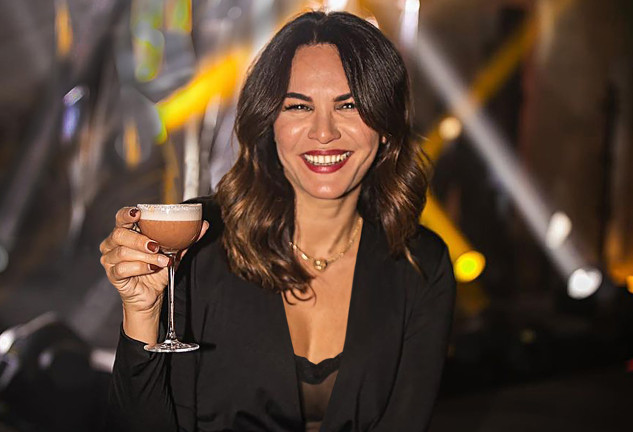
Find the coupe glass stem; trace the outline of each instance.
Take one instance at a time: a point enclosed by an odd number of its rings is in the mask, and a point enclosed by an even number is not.
[[[177,256],[177,254],[172,252],[173,253],[165,253],[166,256],[170,258],[170,263],[168,266],[168,312],[168,329],[166,337],[166,340],[172,341],[178,339],[175,332],[174,315],[174,298],[175,286],[174,288],[175,280],[175,267]]]

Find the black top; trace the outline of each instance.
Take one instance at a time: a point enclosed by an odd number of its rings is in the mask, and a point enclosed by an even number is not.
[[[194,341],[202,345],[199,351],[175,354],[150,353],[143,350],[143,344],[122,334],[118,345],[109,402],[108,431],[150,431],[155,432],[192,431],[305,431],[295,359],[282,297],[241,279],[229,271],[220,238],[222,228],[219,209],[204,198],[204,219],[211,223],[211,229],[188,253],[179,267],[176,292],[176,330],[184,341]],[[354,275],[343,353],[322,424],[321,431],[425,431],[436,397],[446,350],[455,296],[455,282],[445,243],[435,234],[422,226],[410,245],[412,254],[418,260],[423,274],[418,273],[405,258],[394,259],[389,254],[385,235],[377,225],[364,221]]]
[[[334,385],[341,359],[342,353],[335,357],[323,360],[317,364],[310,362],[307,358],[295,355],[295,361],[300,388],[301,409],[305,425],[306,432],[319,431],[321,425],[324,418]]]

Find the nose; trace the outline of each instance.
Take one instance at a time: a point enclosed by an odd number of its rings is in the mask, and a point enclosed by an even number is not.
[[[313,117],[311,126],[308,134],[308,138],[315,140],[322,144],[327,144],[340,138],[341,136],[340,132],[333,117],[332,113],[323,112],[319,113],[317,112]]]

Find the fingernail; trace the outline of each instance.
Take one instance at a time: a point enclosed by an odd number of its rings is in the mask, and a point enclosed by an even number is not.
[[[158,266],[153,264],[149,264],[149,267],[151,271],[157,271],[161,269],[162,268]]]
[[[169,257],[163,255],[159,255],[157,258],[158,263],[163,267],[165,267],[169,265],[171,260]]]
[[[136,216],[139,211],[139,210],[140,209],[134,208],[130,210],[129,213],[131,217],[136,217]]]
[[[159,248],[159,244],[153,241],[148,241],[146,246],[148,250],[155,253],[156,252],[158,252]]]

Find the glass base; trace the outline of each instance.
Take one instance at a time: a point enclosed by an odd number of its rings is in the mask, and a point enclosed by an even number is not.
[[[144,345],[144,350],[152,352],[165,353],[186,352],[193,351],[199,349],[199,345],[194,343],[185,343],[181,342],[176,339],[166,339],[164,342],[153,345]]]

